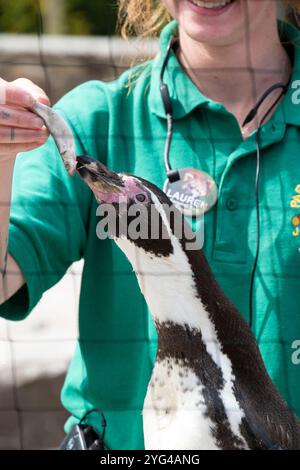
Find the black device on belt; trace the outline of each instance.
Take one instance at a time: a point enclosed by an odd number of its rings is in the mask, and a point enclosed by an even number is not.
[[[75,424],[65,438],[62,443],[58,450],[105,450],[104,442],[104,438],[106,427],[106,421],[104,415],[101,410],[94,408],[96,409],[89,410],[83,417],[78,424]],[[94,412],[99,414],[101,416],[102,424],[102,432],[101,437],[94,428],[85,422],[87,416]]]

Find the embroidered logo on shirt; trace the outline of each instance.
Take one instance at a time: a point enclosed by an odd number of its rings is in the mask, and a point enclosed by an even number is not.
[[[290,206],[291,208],[299,210],[300,208],[300,184],[298,184],[295,188],[295,190],[293,190],[297,193],[293,195],[290,201]],[[300,213],[293,215],[291,219],[291,223],[293,227],[292,236],[296,237],[300,235]]]
[[[295,227],[292,233],[294,237],[298,236],[300,232],[300,213],[299,215],[293,216],[291,220],[292,225]]]

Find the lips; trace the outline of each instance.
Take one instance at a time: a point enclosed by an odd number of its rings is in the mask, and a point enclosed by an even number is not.
[[[200,7],[202,7],[210,9],[221,8],[230,3],[231,3],[232,0],[225,0],[217,1],[213,2],[205,0],[191,0],[192,2],[193,3]]]
[[[236,0],[220,0],[215,2],[199,0],[187,0],[189,5],[190,9],[201,15],[206,16],[216,16],[224,13],[232,7]]]

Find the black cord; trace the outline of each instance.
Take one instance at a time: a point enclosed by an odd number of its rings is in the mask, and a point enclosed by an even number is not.
[[[87,411],[84,415],[80,420],[79,424],[83,424],[86,420],[87,417],[93,413],[98,413],[101,417],[102,430],[102,434],[100,437],[102,443],[104,443],[104,440],[107,423],[104,415],[102,411],[98,408],[94,408],[92,409]]]
[[[160,74],[160,90],[163,103],[167,119],[167,135],[165,147],[164,152],[164,163],[168,179],[172,182],[178,181],[181,178],[177,169],[172,170],[170,163],[169,157],[170,153],[170,147],[172,138],[173,130],[173,113],[172,104],[169,93],[168,87],[163,81],[163,77],[170,53],[174,45],[178,41],[178,37],[172,37],[169,42],[164,60],[162,66]]]
[[[87,411],[81,419],[80,418],[79,425],[85,424],[83,423],[86,422],[86,418],[93,413],[97,413],[101,416],[102,433],[98,442],[100,441],[101,445],[102,446],[104,450],[112,450],[104,443],[105,435],[107,424],[105,417],[102,411],[98,408],[91,408],[93,409]]]
[[[261,129],[260,126],[257,130],[256,139],[256,166],[255,189],[255,202],[256,210],[257,232],[257,238],[256,253],[254,261],[252,270],[250,283],[249,306],[249,325],[252,330],[253,322],[253,291],[255,274],[259,255],[260,247],[260,218],[259,195],[259,186],[260,164],[260,133]]]
[[[247,124],[252,121],[257,114],[259,108],[264,101],[274,90],[278,89],[282,89],[282,93],[280,95],[280,99],[282,95],[286,93],[288,88],[288,84],[284,84],[280,82],[273,85],[265,91],[254,107],[250,111],[247,115],[242,125],[243,128],[246,124]],[[275,104],[267,111],[265,116],[264,117],[261,121],[260,125],[269,113],[273,108],[277,102],[275,100]]]
[[[288,85],[278,84],[274,85],[265,92],[263,96],[263,99],[259,100],[260,106],[264,99],[273,91],[278,88],[283,88],[280,94],[262,118],[259,124],[256,135],[256,166],[255,189],[255,203],[256,211],[257,233],[257,239],[256,252],[252,270],[250,283],[249,304],[249,325],[252,330],[253,323],[253,293],[255,274],[257,266],[259,256],[260,248],[260,217],[259,194],[259,187],[260,165],[260,137],[261,127],[263,123],[267,117],[271,112],[280,100],[287,90]],[[255,106],[256,111],[251,120],[254,118],[258,110],[259,106]],[[251,114],[253,110],[251,110],[247,117]]]

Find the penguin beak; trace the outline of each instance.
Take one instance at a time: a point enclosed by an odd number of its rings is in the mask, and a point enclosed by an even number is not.
[[[124,189],[124,184],[120,176],[116,173],[108,169],[100,162],[92,158],[85,155],[76,156],[77,161],[76,170],[79,175],[88,185],[92,190],[96,198],[99,202],[118,202],[119,199]]]

